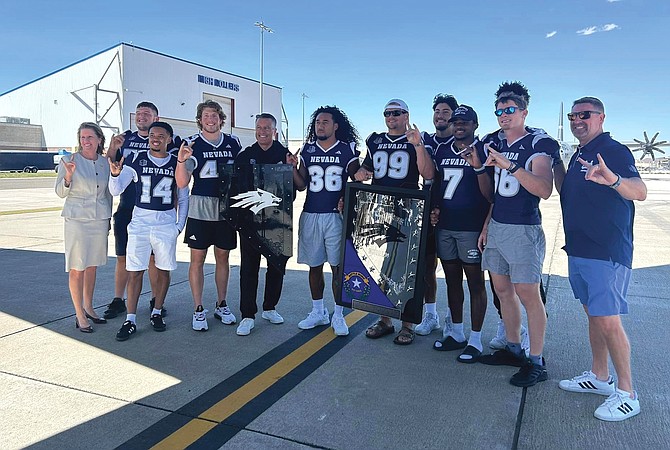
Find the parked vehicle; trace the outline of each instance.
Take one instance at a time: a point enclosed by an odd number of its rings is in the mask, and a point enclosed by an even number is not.
[[[59,152],[39,151],[24,151],[4,150],[0,152],[0,171],[35,173],[39,170],[53,170],[57,164],[56,157],[59,156]]]

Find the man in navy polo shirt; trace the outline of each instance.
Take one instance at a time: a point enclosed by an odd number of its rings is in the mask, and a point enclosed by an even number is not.
[[[572,111],[568,115],[572,132],[579,142],[578,150],[568,165],[568,171],[561,190],[561,201],[566,244],[564,248],[568,255],[569,279],[575,297],[580,300],[588,318],[592,361],[591,370],[571,379],[560,381],[559,388],[570,391],[601,394],[609,397],[595,410],[594,417],[607,421],[620,421],[639,414],[640,408],[637,393],[633,390],[630,363],[630,345],[619,316],[628,312],[626,294],[632,270],[634,205],[632,200],[646,200],[647,189],[636,168],[633,156],[628,148],[611,138],[602,128],[605,117],[603,102],[594,97],[584,97],[574,101]],[[618,379],[616,388],[608,370],[608,356],[612,360]]]

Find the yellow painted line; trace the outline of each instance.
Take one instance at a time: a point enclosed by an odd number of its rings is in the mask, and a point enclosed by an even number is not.
[[[270,387],[337,337],[332,331],[328,328],[307,342],[226,397],[202,413],[198,418],[194,419],[155,445],[151,449],[163,449],[184,448],[192,444],[201,437]],[[345,317],[349,328],[368,314],[364,312],[355,310]]]
[[[13,215],[31,213],[45,212],[56,211],[62,210],[62,207],[50,207],[48,208],[42,208],[25,210],[7,211],[0,211],[0,216],[5,215]]]

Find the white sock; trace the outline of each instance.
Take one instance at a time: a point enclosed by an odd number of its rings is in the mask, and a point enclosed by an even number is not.
[[[445,319],[445,323],[452,323],[451,312],[449,307],[447,307]]]
[[[454,339],[459,342],[464,342],[466,339],[464,333],[464,328],[463,323],[453,323],[453,328],[451,334]]]
[[[161,315],[161,309],[159,309],[153,308],[152,313],[152,315],[157,315],[155,314]]]
[[[335,305],[334,312],[333,316],[334,315],[336,317],[343,317],[343,306],[339,305]]]
[[[426,313],[436,314],[436,303],[425,303],[425,309]]]
[[[313,308],[313,312],[323,313],[324,307],[324,302],[322,297],[321,299],[313,300],[312,299]]]
[[[136,314],[127,314],[126,320],[132,322],[134,324],[136,324]]]
[[[483,347],[481,341],[481,331],[479,332],[471,331],[470,335],[469,336],[468,345],[472,346],[476,348],[480,351],[483,351]]]

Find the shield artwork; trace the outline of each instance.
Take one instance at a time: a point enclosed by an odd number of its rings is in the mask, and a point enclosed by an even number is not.
[[[293,233],[292,220],[294,191],[293,190],[292,166],[285,164],[222,164],[218,167],[221,178],[221,186],[220,219],[229,221],[239,231],[241,239],[247,238],[256,246],[272,265],[283,272],[287,261],[292,255],[292,243]]]
[[[429,191],[373,186],[350,182],[346,187],[341,268],[342,266],[340,297],[338,304],[414,323],[421,323],[424,286],[425,258],[425,244],[429,221]]]

